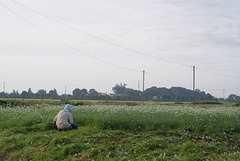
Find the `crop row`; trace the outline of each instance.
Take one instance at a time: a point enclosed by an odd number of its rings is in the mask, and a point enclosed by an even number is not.
[[[153,130],[160,129],[164,130],[169,129],[186,129],[198,132],[212,133],[215,132],[225,132],[229,133],[234,132],[240,132],[240,107],[217,107],[207,108],[196,107],[194,108],[186,106],[173,106],[155,105],[133,106],[96,105],[93,106],[77,106],[72,112],[75,123],[81,126],[91,126],[102,129],[117,129],[134,131],[141,130]],[[40,124],[51,124],[53,119],[57,112],[63,108],[63,106],[49,105],[42,105],[35,105],[23,107],[0,107],[0,130],[2,130],[11,127],[17,127],[32,126]]]

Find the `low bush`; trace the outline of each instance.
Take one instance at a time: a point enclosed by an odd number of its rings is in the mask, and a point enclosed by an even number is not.
[[[240,107],[240,102],[238,102],[233,105],[239,107]]]
[[[195,104],[223,104],[223,103],[216,101],[203,101],[199,102],[195,102]]]

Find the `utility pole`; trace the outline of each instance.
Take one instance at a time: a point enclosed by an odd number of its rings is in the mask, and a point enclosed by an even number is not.
[[[195,66],[193,66],[193,106],[194,108],[195,100]]]
[[[67,93],[66,95],[67,91],[67,88],[65,84],[65,97],[64,102],[67,102]]]
[[[144,105],[144,83],[145,75],[145,71],[143,69],[143,85],[142,98],[142,105]]]
[[[140,80],[138,80],[138,90],[140,90]]]
[[[223,97],[225,100],[225,89],[223,89]]]
[[[5,94],[5,80],[3,83],[3,91]]]

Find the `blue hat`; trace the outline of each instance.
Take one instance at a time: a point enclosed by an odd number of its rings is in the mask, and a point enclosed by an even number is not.
[[[74,106],[73,106],[69,104],[68,104],[64,107],[64,111],[69,112],[74,109]]]

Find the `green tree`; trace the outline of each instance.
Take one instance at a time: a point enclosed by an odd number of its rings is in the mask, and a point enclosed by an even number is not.
[[[29,99],[30,98],[34,98],[34,94],[31,89],[32,88],[29,88],[27,94]]]
[[[28,93],[26,91],[22,91],[22,93],[20,95],[21,98],[28,98]]]
[[[99,93],[94,89],[90,89],[88,95],[88,99],[93,99],[94,100],[98,99]]]
[[[54,87],[54,90],[50,90],[48,94],[49,98],[54,99],[58,99],[59,97],[59,96],[56,89]]]
[[[112,91],[116,94],[123,94],[126,89],[126,86],[128,85],[120,83],[120,85],[116,84],[112,89]]]
[[[88,94],[88,93],[87,89],[83,89],[81,90],[82,92],[81,96],[84,100]]]
[[[238,96],[234,94],[231,94],[229,95],[227,100],[231,102],[235,102],[240,101],[240,96]]]
[[[74,89],[72,93],[73,95],[73,99],[78,99],[76,100],[81,99],[86,99],[86,97],[88,94],[87,90],[86,89],[82,89],[82,90],[78,88]]]
[[[9,94],[9,98],[19,98],[20,97],[20,93],[19,95],[18,91],[14,90]]]
[[[81,94],[82,92],[79,88],[75,88],[77,89],[74,89],[72,93],[73,95],[73,99],[76,99],[77,100],[81,98]]]
[[[36,98],[42,99],[47,98],[47,94],[46,90],[41,89],[37,91],[39,92],[36,93]]]

